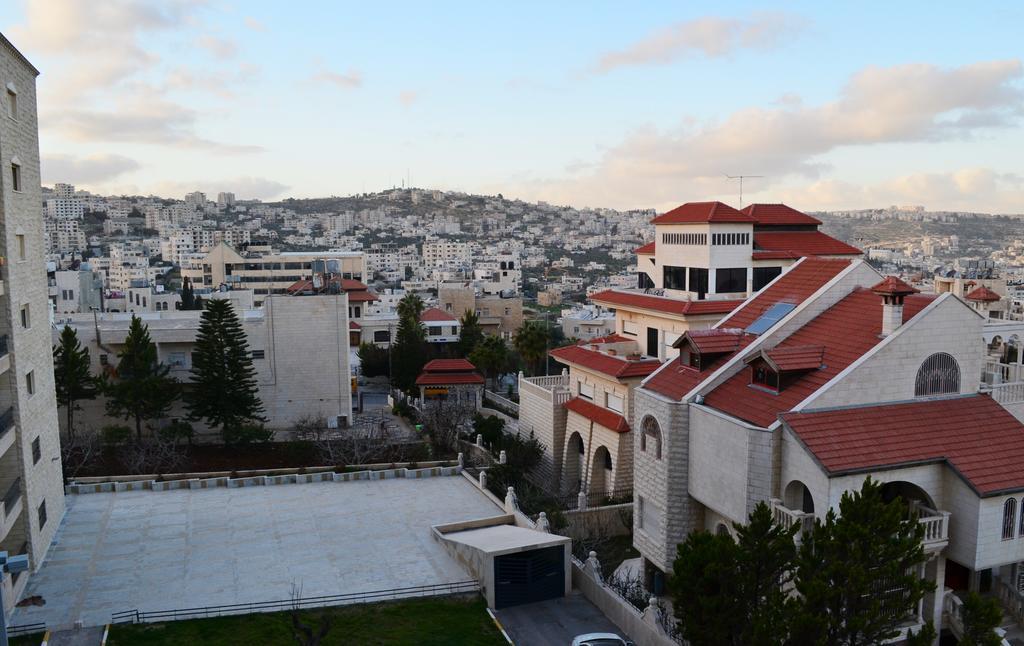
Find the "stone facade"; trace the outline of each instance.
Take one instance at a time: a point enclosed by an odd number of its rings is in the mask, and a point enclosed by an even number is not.
[[[46,248],[42,218],[35,78],[39,72],[0,34],[0,131],[0,253],[3,257],[3,294],[0,298],[0,334],[6,335],[8,360],[0,368],[0,414],[11,414],[0,433],[0,496],[11,492],[3,517],[0,549],[13,554],[29,553],[33,570],[40,567],[63,515],[65,506],[62,487],[61,456],[50,341],[48,288],[44,260]],[[6,603],[13,603],[29,577],[21,576],[15,585],[9,574],[2,577]],[[20,495],[13,484],[20,482]]]

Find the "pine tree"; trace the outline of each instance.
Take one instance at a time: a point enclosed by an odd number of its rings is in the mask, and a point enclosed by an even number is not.
[[[785,590],[792,577],[796,551],[794,539],[798,525],[785,529],[775,523],[772,512],[768,505],[762,502],[755,507],[746,526],[736,526],[738,548],[737,567],[737,590],[740,604],[742,629],[739,644],[763,645],[777,644],[780,637],[789,633],[788,621],[792,611],[791,598]]]
[[[391,386],[407,392],[413,389],[415,381],[426,362],[428,350],[425,329],[419,319],[423,309],[422,299],[410,293],[400,301],[397,308],[400,319],[394,342],[391,349],[392,357]]]
[[[184,276],[181,292],[181,304],[180,306],[182,310],[191,310],[195,309],[195,294],[189,278]]]
[[[169,367],[159,363],[157,350],[148,333],[148,329],[139,318],[133,315],[124,346],[119,355],[116,380],[106,383],[103,389],[107,397],[106,408],[109,415],[135,420],[136,439],[141,442],[143,421],[164,416],[180,395],[180,386],[176,379],[168,376]]]
[[[66,407],[67,434],[69,438],[74,438],[74,411],[79,409],[78,402],[82,400],[91,400],[97,396],[97,380],[91,375],[88,349],[82,347],[75,330],[66,324],[60,335],[59,343],[53,350],[56,396],[58,404]]]
[[[466,310],[460,320],[460,337],[457,347],[459,357],[467,358],[470,354],[484,338],[484,334],[479,322],[479,318],[473,310]]]
[[[801,607],[796,619],[796,635],[800,643],[823,643],[852,646],[881,643],[897,634],[899,624],[912,613],[923,596],[935,586],[918,575],[918,568],[926,559],[922,546],[923,530],[916,520],[907,518],[902,501],[882,502],[881,485],[868,477],[859,492],[844,493],[839,504],[839,514],[830,508],[823,523],[820,519],[801,546],[797,560],[796,589],[802,597]]]
[[[736,643],[739,635],[738,615],[739,599],[737,584],[738,547],[731,536],[700,531],[691,533],[684,542],[678,546],[673,568],[674,575],[669,583],[672,594],[674,612],[680,623],[681,636],[692,646],[732,645]]]
[[[259,388],[245,333],[230,301],[217,299],[209,301],[202,314],[194,348],[192,371],[186,403],[192,421],[204,420],[213,429],[219,428],[227,443],[240,437],[245,426],[267,421],[262,415],[264,410],[259,394]]]
[[[467,358],[490,379],[493,380],[504,371],[509,362],[509,350],[504,340],[497,336],[487,335],[480,341]]]
[[[516,350],[526,363],[529,374],[534,375],[539,374],[541,366],[546,359],[550,336],[549,330],[544,322],[537,321],[528,321],[516,333],[513,339],[513,344]]]
[[[1002,619],[1002,611],[997,600],[993,598],[983,597],[975,592],[970,592],[964,601],[962,613],[964,628],[964,638],[959,642],[961,646],[999,646],[1003,641],[993,630],[999,626]]]

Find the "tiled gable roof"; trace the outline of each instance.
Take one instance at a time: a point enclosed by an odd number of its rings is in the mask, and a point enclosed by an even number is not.
[[[422,312],[420,319],[421,322],[455,322],[459,320],[450,314],[443,311],[437,308],[430,308]]]
[[[776,226],[791,225],[820,225],[821,221],[784,204],[751,204],[740,210],[755,219],[759,225],[772,225]]]
[[[754,223],[756,219],[721,202],[716,201],[712,202],[692,202],[686,203],[652,219],[651,223],[656,225],[702,223]]]
[[[782,232],[754,231],[754,248],[752,254],[755,259],[784,258],[788,257],[793,258],[809,256],[860,255],[864,253],[859,249],[818,231],[786,231]]]
[[[633,361],[617,356],[611,356],[603,352],[587,348],[581,345],[572,345],[554,349],[549,352],[550,356],[564,363],[576,365],[617,378],[623,378],[644,377],[650,374],[661,365],[657,359],[648,359],[637,361]]]
[[[653,241],[635,249],[635,253],[640,254],[649,255],[653,255],[656,250],[656,243],[657,242]]]
[[[707,315],[728,313],[744,301],[740,300],[699,300],[695,301],[669,298],[660,296],[615,290],[606,290],[592,295],[589,299],[593,302],[604,304],[610,307],[633,307],[677,315]]]
[[[569,400],[563,404],[566,409],[576,413],[610,430],[620,433],[630,432],[630,428],[628,423],[623,416],[618,414],[613,411],[598,406],[582,398],[577,397]]]

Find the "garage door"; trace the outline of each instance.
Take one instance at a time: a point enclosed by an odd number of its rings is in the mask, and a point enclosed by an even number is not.
[[[500,555],[495,558],[495,607],[501,608],[560,597],[564,595],[565,576],[564,565],[564,549],[561,545],[512,554]]]

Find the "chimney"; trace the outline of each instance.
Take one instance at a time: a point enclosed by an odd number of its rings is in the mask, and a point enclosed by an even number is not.
[[[882,281],[872,287],[870,291],[882,297],[883,304],[882,311],[882,322],[880,338],[885,338],[897,330],[902,325],[904,297],[919,291],[898,278],[894,276],[888,276]]]

